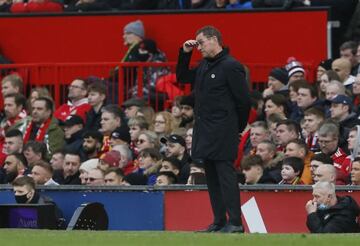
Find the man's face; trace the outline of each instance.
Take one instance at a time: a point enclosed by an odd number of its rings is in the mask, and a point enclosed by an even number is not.
[[[332,103],[331,106],[330,110],[331,114],[331,118],[337,120],[337,121],[341,121],[342,119],[348,115],[348,108],[349,106],[339,103]]]
[[[32,112],[31,117],[32,115],[32,121],[36,123],[40,124],[46,121],[51,115],[51,110],[47,109],[46,106],[45,101],[39,100],[35,100],[32,106]]]
[[[281,89],[284,85],[282,82],[271,76],[269,76],[268,79],[268,85],[270,89],[271,87],[271,90],[275,92]]]
[[[41,154],[37,153],[34,152],[32,148],[33,147],[27,147],[24,151],[24,155],[28,163],[28,164],[32,164],[36,161],[38,161],[42,159],[42,158]]]
[[[31,172],[31,176],[34,180],[36,184],[41,185],[45,184],[50,178],[51,180],[51,174],[44,169],[43,167],[36,165],[32,168]]]
[[[10,155],[6,157],[4,164],[4,169],[6,173],[6,174],[15,173],[17,174],[18,172],[18,167],[19,161],[12,155]]]
[[[321,162],[316,160],[312,160],[310,163],[310,169],[312,178],[314,181],[315,175],[315,173],[317,169],[319,166],[325,164]]]
[[[19,88],[18,87],[14,87],[11,83],[10,81],[6,81],[2,83],[2,95],[5,96],[6,96],[13,93],[17,93],[19,92]]]
[[[352,91],[353,95],[360,95],[360,75],[357,75],[355,80],[353,84],[352,85]]]
[[[5,114],[7,119],[11,119],[14,118],[22,111],[23,107],[20,105],[21,106],[17,106],[15,102],[15,98],[13,97],[8,97],[4,99],[4,108]]]
[[[335,85],[328,85],[326,88],[326,94],[325,96],[327,100],[331,100],[333,98],[338,95],[339,88]]]
[[[168,177],[164,175],[159,175],[156,180],[156,185],[158,186],[162,186],[169,185],[170,183]]]
[[[302,72],[297,72],[293,74],[289,79],[289,84],[293,82],[298,80],[302,80],[305,79],[304,73]]]
[[[83,148],[85,152],[85,153],[90,154],[94,153],[95,151],[96,153],[97,147],[97,140],[91,137],[88,137],[83,139]]]
[[[259,143],[269,138],[268,132],[262,127],[252,127],[250,133],[250,140],[252,147],[256,148]]]
[[[4,149],[7,155],[8,154],[19,153],[22,151],[23,145],[23,139],[20,137],[14,136],[16,137],[6,137],[5,140],[4,145]]]
[[[128,119],[132,117],[135,117],[140,108],[137,106],[128,106],[130,107],[126,107],[124,111],[125,114]]]
[[[104,180],[104,176],[101,170],[97,169],[93,169],[89,170],[86,180],[86,185],[92,186],[99,185],[103,185],[105,184]]]
[[[338,138],[332,137],[333,136],[329,136],[323,137],[325,136],[319,136],[319,140],[318,142],[322,153],[327,154],[333,154],[336,150],[338,146]]]
[[[50,162],[51,165],[54,170],[61,170],[63,168],[64,160],[64,155],[61,153],[56,153],[54,154],[53,154],[51,159]]]
[[[330,194],[324,190],[322,189],[314,189],[312,195],[313,193],[313,201],[317,203],[318,204],[322,204],[329,205],[330,203]]]
[[[90,91],[88,95],[88,103],[93,107],[95,107],[102,104],[105,99],[105,95],[95,91]]]
[[[80,164],[80,157],[77,155],[66,154],[64,160],[63,170],[64,176],[65,178],[69,176],[75,175],[79,170]]]
[[[322,118],[312,114],[309,114],[304,116],[304,128],[308,133],[313,134],[318,130],[323,121],[323,119]]]
[[[69,89],[68,94],[68,98],[72,101],[77,101],[82,99],[86,97],[87,93],[87,92],[84,86],[84,81],[80,80],[74,80],[68,88]]]
[[[162,163],[161,167],[160,172],[164,171],[168,171],[172,172],[176,175],[180,174],[179,173],[179,169],[175,168],[170,162],[166,161],[162,161]]]
[[[321,181],[333,182],[335,181],[335,177],[332,176],[332,175],[327,168],[324,167],[324,165],[320,165],[314,172],[314,183]]]
[[[255,184],[259,179],[261,175],[261,167],[257,166],[251,166],[249,169],[245,170],[245,169],[242,171],[245,176],[245,183],[248,184]]]
[[[313,104],[316,100],[316,97],[312,97],[309,89],[305,88],[299,88],[298,93],[297,100],[297,104],[300,108],[304,109],[308,107]]]
[[[193,119],[194,113],[193,108],[191,106],[187,105],[182,105],[180,106],[181,114],[182,119],[187,120],[189,121]]]
[[[201,33],[196,36],[196,40],[198,43],[197,49],[198,49],[203,57],[204,58],[211,58],[215,56],[217,51],[218,43],[216,37],[211,37],[209,38],[203,35],[203,33]]]
[[[353,161],[351,172],[351,179],[352,183],[356,185],[360,185],[360,163],[359,161],[355,161],[354,163]]]
[[[274,157],[275,153],[269,149],[268,145],[264,143],[259,143],[256,148],[256,154],[260,156],[262,160],[266,163],[270,161]]]
[[[336,72],[338,75],[342,83],[343,82],[348,78],[348,77],[350,73],[349,69],[346,69],[345,65],[341,63],[337,62],[333,62],[332,65],[332,70]]]
[[[283,146],[285,146],[289,141],[297,138],[296,134],[293,132],[288,130],[287,126],[284,124],[282,124],[278,126],[277,125],[276,132],[277,143]]]
[[[65,125],[64,130],[65,139],[70,139],[72,135],[79,131],[83,128],[81,124],[77,124],[75,125],[70,126],[66,126]]]
[[[348,144],[348,148],[349,150],[353,150],[355,146],[356,142],[357,132],[356,130],[353,130],[351,131],[350,132],[347,140]]]
[[[357,64],[357,59],[356,55],[353,54],[351,50],[352,49],[343,49],[345,50],[340,50],[340,57],[343,58],[344,58],[350,61],[353,66]]]
[[[131,138],[131,141],[136,141],[138,138],[140,134],[141,130],[141,128],[137,125],[132,125],[131,127],[130,125],[130,130],[129,130]]]
[[[35,190],[31,189],[26,185],[22,186],[13,186],[14,195],[17,196],[21,196],[26,195],[27,200],[28,199],[25,203],[29,203],[29,202],[32,198],[34,196]]]
[[[186,148],[178,143],[173,143],[168,141],[166,144],[166,149],[165,153],[166,157],[175,156],[173,157],[178,157],[184,154]]]
[[[120,118],[116,118],[112,113],[107,112],[103,112],[101,116],[101,120],[100,125],[101,123],[101,129],[99,130],[105,134],[109,134],[113,131],[118,127],[120,127],[121,121],[120,123]]]
[[[109,172],[111,173],[106,174],[104,178],[105,185],[110,186],[117,185],[121,185],[123,179],[114,172]]]
[[[295,143],[290,143],[286,145],[285,152],[285,157],[297,157],[303,159],[304,159],[305,155],[305,151],[301,148]]]
[[[189,128],[186,133],[185,141],[186,143],[186,149],[189,150],[191,149],[192,145],[192,144],[193,128]]]

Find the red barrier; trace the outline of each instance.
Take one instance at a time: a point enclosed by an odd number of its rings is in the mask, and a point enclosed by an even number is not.
[[[241,202],[242,206],[248,202],[254,197],[259,210],[267,232],[270,233],[301,233],[308,232],[306,225],[306,217],[305,204],[312,196],[310,191],[294,191],[290,192],[284,191],[250,191],[246,192],[241,192]],[[206,226],[212,222],[212,217],[211,208],[208,196],[207,191],[167,191],[165,194],[165,230],[176,231],[194,231],[206,228]],[[338,195],[350,195],[360,203],[360,192],[351,192],[353,193],[343,192],[339,192]],[[243,223],[247,232],[249,232],[249,226],[243,214]],[[251,221],[254,223],[257,221]]]
[[[186,39],[193,38],[197,29],[205,25],[213,25],[221,30],[225,45],[229,46],[232,54],[244,63],[278,63],[284,65],[289,56],[294,56],[304,63],[317,63],[325,58],[327,54],[327,10],[310,10],[280,11],[252,11],[246,12],[234,11],[224,12],[220,11],[212,12],[175,12],[171,13],[157,12],[149,14],[120,13],[110,13],[106,15],[76,15],[72,14],[56,15],[36,15],[18,16],[12,15],[0,16],[0,31],[3,35],[0,40],[0,46],[4,54],[16,63],[71,62],[119,62],[124,55],[126,48],[123,44],[122,29],[129,22],[140,18],[143,22],[146,30],[146,36],[157,41],[159,47],[167,54],[169,61],[176,61],[178,49]],[[193,60],[196,61],[199,57],[199,53]]]

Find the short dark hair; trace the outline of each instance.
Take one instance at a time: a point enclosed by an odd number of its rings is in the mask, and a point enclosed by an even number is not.
[[[51,111],[52,114],[54,111],[54,105],[53,100],[47,97],[40,97],[34,100],[37,101],[44,101],[45,103],[45,107],[46,109]]]
[[[340,51],[348,49],[351,49],[352,54],[355,55],[357,54],[357,51],[358,43],[354,41],[347,41],[343,43],[342,43],[339,49],[340,49]]]
[[[167,157],[162,160],[163,163],[165,161],[170,163],[173,167],[178,169],[180,172],[181,168],[181,161],[175,157],[173,156],[169,156],[171,157]]]
[[[177,177],[173,172],[169,171],[162,171],[158,173],[157,177],[162,176],[166,176],[168,178],[169,182],[169,184],[176,184],[177,182]]]
[[[288,131],[292,131],[298,134],[299,136],[300,130],[299,124],[296,121],[288,119],[284,119],[286,120],[283,120],[277,123],[277,127],[281,125],[286,125],[286,126],[288,130]]]
[[[42,159],[46,157],[47,153],[47,148],[46,144],[42,142],[36,142],[38,141],[29,140],[25,145],[23,149],[25,150],[29,148],[31,148],[35,154],[41,154]]]
[[[122,125],[125,121],[125,115],[123,111],[118,105],[114,104],[111,104],[104,106],[101,111],[102,113],[105,112],[111,113],[115,118],[119,118],[121,119],[121,123]]]
[[[304,111],[304,115],[307,116],[311,115],[315,115],[315,116],[320,118],[325,119],[325,115],[324,111],[319,108],[315,107],[311,107],[309,108]]]
[[[35,182],[33,178],[28,176],[24,176],[17,178],[12,182],[12,186],[16,187],[23,186],[27,186],[31,189],[35,190]]]
[[[124,178],[125,175],[123,171],[122,170],[122,169],[116,167],[112,167],[108,169],[104,172],[104,176],[108,174],[113,172],[118,176],[122,178]]]
[[[46,170],[46,171],[52,175],[53,174],[53,170],[52,166],[48,163],[42,160],[38,160],[40,161],[36,161],[33,165],[33,167],[37,166],[41,167]]]
[[[28,166],[27,160],[24,155],[25,154],[19,153],[14,153],[7,155],[9,156],[13,156],[25,166]]]
[[[318,92],[315,86],[311,85],[305,80],[300,80],[301,83],[299,83],[298,90],[302,88],[303,89],[308,89],[310,92],[311,97],[314,98],[318,98]]]
[[[91,137],[92,138],[96,140],[101,143],[103,142],[103,134],[100,132],[96,130],[90,130],[86,131],[83,135],[83,139]]]
[[[140,151],[140,152],[138,156],[141,157],[150,157],[155,160],[157,161],[161,160],[161,155],[158,149],[154,148],[147,148]]]
[[[304,141],[305,140],[299,139],[292,139],[294,140],[290,140],[286,145],[287,146],[288,144],[293,143],[299,146],[299,148],[300,148],[304,149],[305,153],[306,156],[308,153],[308,147]]]
[[[26,100],[25,96],[20,93],[12,93],[10,94],[9,94],[3,97],[5,98],[3,99],[8,98],[14,98],[14,101],[17,107],[22,106],[24,109],[26,106]]]
[[[317,161],[321,162],[325,164],[329,164],[333,165],[333,160],[329,155],[322,153],[318,153],[314,155],[311,159],[311,161]],[[360,161],[360,158],[359,159]]]
[[[23,138],[23,135],[21,131],[17,129],[12,129],[8,131],[5,134],[5,138],[16,137]]]
[[[247,155],[249,156],[245,156],[241,162],[241,168],[244,170],[248,170],[252,167],[257,166],[261,167],[263,169],[264,167],[264,163],[262,159],[259,155]]]
[[[96,92],[100,94],[107,95],[107,88],[105,84],[100,80],[96,80],[98,81],[94,81],[89,85],[88,90],[88,92],[92,92],[90,91]]]
[[[282,106],[284,110],[284,113],[287,114],[288,108],[288,103],[287,99],[284,95],[277,93],[269,96],[268,96],[264,99],[264,103],[265,103],[269,100],[271,100],[275,105],[279,107]]]
[[[205,26],[196,31],[196,36],[202,33],[205,37],[209,38],[212,37],[216,37],[218,42],[221,47],[223,44],[222,36],[219,30],[212,26]]]

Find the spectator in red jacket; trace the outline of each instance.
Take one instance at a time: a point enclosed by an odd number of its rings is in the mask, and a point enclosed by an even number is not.
[[[58,0],[27,0],[29,1],[23,0],[13,0],[13,3],[10,10],[13,13],[27,13],[31,12],[31,13],[52,12],[63,12],[63,4]]]

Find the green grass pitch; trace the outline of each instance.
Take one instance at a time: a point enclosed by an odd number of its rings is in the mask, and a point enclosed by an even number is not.
[[[261,245],[269,246],[274,245],[281,245],[294,246],[298,245],[315,246],[325,246],[334,245],[338,246],[345,245],[359,245],[360,241],[360,234],[316,234],[232,234],[181,232],[152,232],[148,231],[140,232],[108,231],[104,232],[92,231],[60,231],[38,230],[30,230],[0,229],[0,245],[9,246],[41,246],[45,245],[54,246],[69,246],[74,245],[78,246],[83,245],[88,246],[97,245],[95,246],[124,245],[166,245],[171,246],[176,245],[197,246],[204,245],[208,246],[213,245],[237,245],[241,246],[248,245],[254,246]]]

